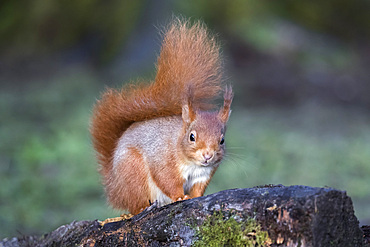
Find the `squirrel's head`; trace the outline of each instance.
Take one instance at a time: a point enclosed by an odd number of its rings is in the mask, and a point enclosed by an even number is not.
[[[233,93],[231,87],[227,87],[224,96],[224,105],[219,111],[213,112],[195,110],[192,105],[192,102],[189,98],[182,108],[183,130],[184,135],[181,141],[181,149],[188,160],[200,166],[211,166],[218,165],[224,156],[225,148],[225,139],[226,125],[231,112],[230,108],[233,96]]]

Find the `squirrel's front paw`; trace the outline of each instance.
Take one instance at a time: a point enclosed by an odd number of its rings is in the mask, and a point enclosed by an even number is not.
[[[177,201],[179,201],[191,199],[192,198],[188,195],[184,195],[184,196],[178,198]]]

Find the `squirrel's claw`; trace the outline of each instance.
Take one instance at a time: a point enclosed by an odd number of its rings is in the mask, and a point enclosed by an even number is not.
[[[185,200],[192,199],[189,195],[185,195],[183,196],[178,198],[176,201],[181,201]]]

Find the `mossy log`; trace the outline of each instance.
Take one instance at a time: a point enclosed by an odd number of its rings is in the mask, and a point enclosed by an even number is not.
[[[63,226],[52,232],[41,237],[25,237],[0,241],[0,246],[72,246],[76,245],[89,246],[190,246],[202,238],[202,227],[206,221],[215,215],[215,212],[225,220],[232,219],[239,223],[254,219],[260,230],[268,233],[269,240],[264,243],[269,246],[365,246],[365,240],[357,219],[354,214],[352,202],[345,192],[329,188],[315,188],[303,186],[266,186],[244,189],[232,189],[201,197],[175,203],[158,208],[155,203],[141,213],[129,219],[105,224],[98,221],[82,221]],[[221,232],[224,241],[231,232]],[[240,238],[251,237],[257,232],[253,231]]]

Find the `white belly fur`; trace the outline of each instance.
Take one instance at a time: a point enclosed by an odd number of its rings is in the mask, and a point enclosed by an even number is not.
[[[197,183],[202,183],[207,181],[210,177],[211,173],[214,168],[215,167],[209,166],[205,167],[196,165],[197,164],[190,164],[188,165],[184,165],[181,167],[181,171],[184,179],[185,179],[184,185],[183,186],[185,195],[186,194],[188,194],[193,185]]]
[[[183,186],[184,190],[184,194],[188,194],[193,185],[197,183],[202,183],[207,181],[210,177],[212,171],[215,167],[203,167],[193,164],[188,165],[184,165],[180,167],[182,175],[185,180]],[[162,191],[154,182],[149,175],[149,186],[151,193],[152,202],[157,201],[159,206],[161,206],[172,203],[172,200],[166,195]]]

